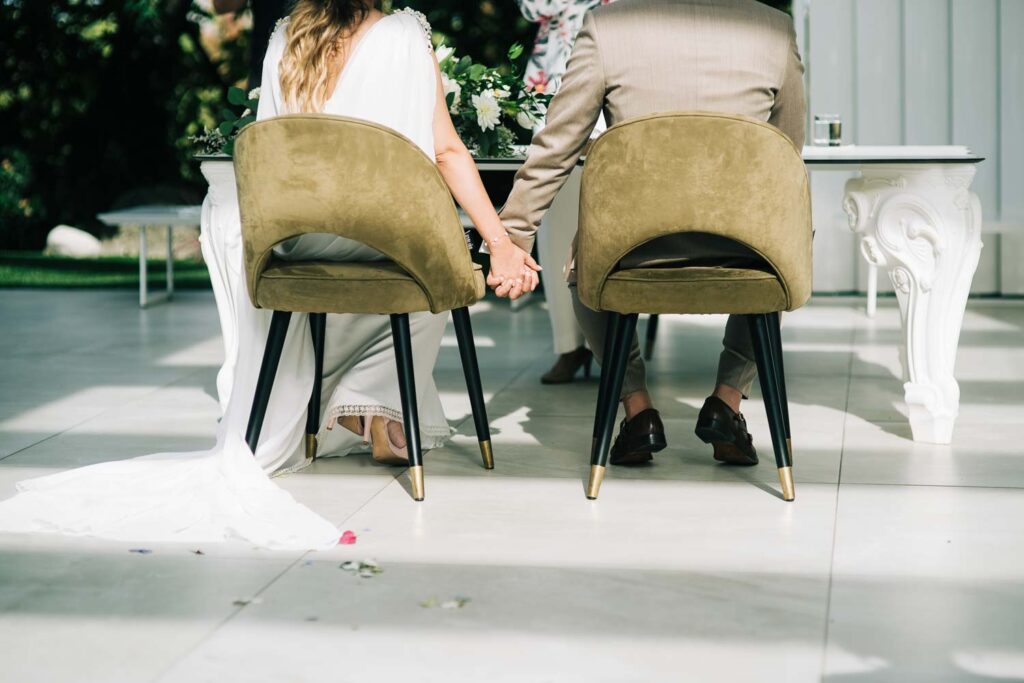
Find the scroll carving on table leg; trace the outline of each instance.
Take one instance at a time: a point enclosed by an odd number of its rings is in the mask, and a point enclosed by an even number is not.
[[[861,177],[848,180],[844,205],[852,230],[860,236],[862,253],[869,262],[886,269],[895,288],[903,324],[903,348],[901,352],[905,397],[915,440],[949,444],[958,410],[959,388],[952,371],[969,288],[980,257],[981,212],[979,199],[968,189],[976,169],[970,165],[864,169]]]

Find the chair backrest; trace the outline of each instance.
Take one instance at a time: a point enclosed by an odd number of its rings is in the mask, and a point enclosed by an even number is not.
[[[593,144],[583,171],[576,267],[581,302],[598,310],[605,281],[626,254],[641,245],[664,235],[695,232],[717,235],[739,242],[759,254],[777,274],[788,296],[788,310],[801,306],[810,297],[812,232],[807,173],[799,150],[781,131],[761,121],[744,116],[697,112],[653,115],[627,121],[610,128]]]
[[[302,114],[277,117],[253,123],[241,132],[236,143],[234,161],[237,178],[246,274],[250,297],[255,303],[258,280],[268,265],[274,245],[307,233],[328,233],[356,240],[380,251],[409,273],[423,289],[433,312],[442,312],[475,300],[476,282],[464,234],[453,199],[434,162],[410,141],[393,130],[365,121],[321,114]]]

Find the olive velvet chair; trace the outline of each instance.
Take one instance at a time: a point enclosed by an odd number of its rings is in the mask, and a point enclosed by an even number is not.
[[[424,482],[408,313],[417,312],[452,313],[484,466],[493,469],[493,457],[468,308],[483,296],[485,285],[480,267],[472,262],[455,204],[433,161],[399,133],[368,122],[329,115],[304,114],[279,117],[250,124],[238,136],[234,158],[237,177],[246,275],[250,299],[256,307],[274,310],[246,435],[250,448],[255,452],[292,311],[310,314],[316,369],[306,428],[307,457],[315,456],[319,418],[326,313],[390,314],[409,459],[413,499],[424,499]],[[307,233],[327,233],[354,239],[383,253],[391,260],[370,262],[281,261],[272,254],[276,244]]]
[[[582,181],[577,260],[577,284],[580,301],[590,309],[611,312],[594,427],[587,498],[597,498],[604,475],[629,351],[640,314],[742,314],[748,317],[784,500],[793,500],[792,451],[782,358],[780,312],[794,310],[808,301],[811,289],[811,220],[807,173],[798,148],[775,127],[748,117],[695,112],[659,114],[628,121],[611,128],[594,143],[587,160]],[[653,239],[676,233],[702,233],[724,237],[745,245],[764,261],[751,268],[697,267],[620,268],[620,260],[630,252]]]

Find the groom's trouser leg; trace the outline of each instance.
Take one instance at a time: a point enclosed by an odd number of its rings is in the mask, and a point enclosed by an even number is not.
[[[604,312],[598,312],[588,308],[579,301],[576,285],[572,283],[569,287],[576,319],[590,347],[599,363],[604,360],[608,319],[609,314]],[[635,332],[631,344],[627,366],[620,394],[620,398],[639,391],[646,391],[646,369]]]
[[[623,268],[695,265],[710,262],[726,266],[742,267],[753,261],[760,261],[759,257],[747,248],[733,241],[704,234],[680,234],[659,238],[631,252],[622,261]],[[749,327],[744,316],[732,315],[728,320],[718,366],[717,383],[733,387],[747,397],[757,373]],[[580,303],[572,285],[574,304],[578,321],[597,358],[603,358],[606,315],[588,309]],[[638,344],[634,338],[623,388],[622,395],[646,389],[646,375]]]
[[[541,273],[553,336],[554,352],[558,354],[570,353],[584,344],[584,335],[575,317],[573,300],[564,276],[564,268],[569,258],[572,242],[578,226],[581,167],[577,166],[573,170],[543,219],[537,238],[539,258],[544,269]]]
[[[757,375],[757,369],[754,357],[753,346],[746,317],[741,315],[730,315],[727,324],[718,366],[717,384],[729,386],[740,391],[744,397],[748,396],[753,382]]]

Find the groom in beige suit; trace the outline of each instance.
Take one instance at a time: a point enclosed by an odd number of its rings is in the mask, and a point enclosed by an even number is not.
[[[678,111],[705,111],[748,115],[775,125],[799,147],[803,145],[805,126],[803,71],[790,16],[752,0],[623,0],[590,11],[583,23],[559,91],[550,104],[546,127],[535,136],[528,158],[500,215],[513,241],[529,252],[542,217],[581,155],[601,111],[610,125],[647,114]],[[733,425],[733,433],[729,441],[713,441],[716,460],[743,465],[757,464],[757,457],[739,407],[757,373],[750,339],[744,318],[732,315],[728,321],[715,389],[701,411]],[[627,415],[611,453],[612,464],[639,464],[651,460],[651,453],[665,447],[664,428],[647,392],[644,364],[635,338],[621,396]],[[740,245],[708,236],[672,235],[643,246],[623,261],[628,268],[665,263],[667,254],[674,264],[700,259],[727,259],[732,266],[756,257]],[[571,284],[578,319],[597,358],[604,357],[605,316],[581,306]]]

